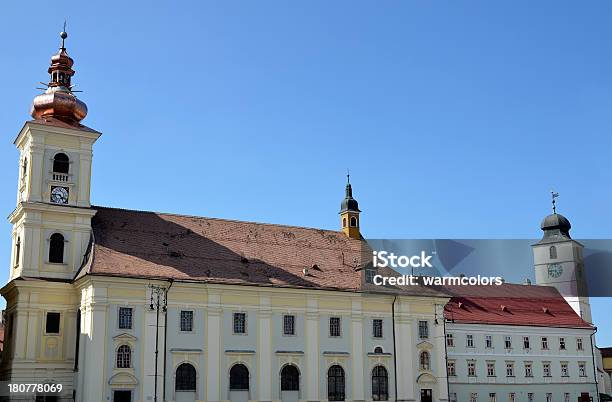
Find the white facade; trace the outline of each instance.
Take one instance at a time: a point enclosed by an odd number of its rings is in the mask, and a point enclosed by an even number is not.
[[[591,342],[593,330],[524,326],[447,323],[446,330],[447,335],[448,375],[450,398],[458,402],[472,402],[475,395],[478,402],[545,402],[552,401],[556,402],[577,401],[581,393],[587,393],[597,401]],[[475,368],[475,373],[468,372],[473,363]],[[525,337],[529,344],[527,348]]]

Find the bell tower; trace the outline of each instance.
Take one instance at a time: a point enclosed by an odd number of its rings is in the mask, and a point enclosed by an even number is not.
[[[352,187],[350,183],[350,174],[347,174],[347,182],[345,192],[345,197],[341,203],[341,207],[340,214],[342,231],[350,238],[355,239],[361,239],[361,236],[359,228],[360,224],[360,211],[358,207],[358,202],[352,197]]]
[[[13,228],[12,233],[13,241],[10,279],[18,277],[39,277],[63,279],[72,279],[80,266],[90,240],[91,218],[96,212],[90,208],[90,186],[92,155],[92,147],[101,134],[81,124],[87,113],[87,108],[84,102],[77,98],[73,90],[72,79],[74,75],[73,60],[68,54],[65,45],[67,34],[60,32],[61,44],[57,53],[53,55],[48,69],[49,79],[45,92],[35,97],[31,109],[32,120],[25,123],[14,142],[20,154],[20,161],[16,209],[8,216]]]
[[[553,213],[545,217],[541,224],[543,235],[542,239],[532,246],[533,250],[536,281],[536,285],[554,286],[583,320],[592,323],[592,319],[584,270],[583,255],[583,245],[577,241],[572,239],[570,235],[571,224],[568,219],[556,211],[555,199],[559,195],[553,192]]]

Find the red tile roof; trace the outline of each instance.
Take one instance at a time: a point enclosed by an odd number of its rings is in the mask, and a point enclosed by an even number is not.
[[[607,358],[612,357],[612,347],[608,347],[604,348],[599,348],[600,351],[602,355],[602,357]]]
[[[96,207],[97,212],[92,221],[94,238],[93,249],[89,261],[77,275],[77,279],[85,275],[105,275],[129,277],[157,278],[227,284],[262,285],[269,286],[405,293],[440,296],[437,290],[425,288],[383,288],[363,283],[362,261],[371,261],[371,251],[365,241],[349,239],[343,232],[335,231],[171,214]],[[304,269],[309,270],[305,276]]]
[[[581,319],[555,288],[544,286],[507,284],[497,286],[457,286],[445,288],[454,296],[445,307],[445,318],[458,323],[474,323],[508,325],[586,328],[593,328],[592,325]]]

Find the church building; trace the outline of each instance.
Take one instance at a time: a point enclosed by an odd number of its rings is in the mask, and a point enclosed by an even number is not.
[[[372,254],[360,233],[360,211],[349,182],[341,206],[338,231],[119,209],[90,204],[92,150],[101,133],[82,124],[88,107],[72,92],[73,62],[64,45],[67,34],[63,31],[60,50],[51,58],[48,89],[32,101],[32,120],[26,122],[14,141],[20,155],[16,207],[8,218],[13,226],[10,278],[0,292],[7,302],[5,314],[6,336],[0,378],[11,383],[60,383],[63,387],[59,396],[30,395],[19,399],[131,402],[142,401],[423,401],[448,401],[443,308],[450,298],[443,292],[427,288],[377,287],[365,281],[367,258]]]

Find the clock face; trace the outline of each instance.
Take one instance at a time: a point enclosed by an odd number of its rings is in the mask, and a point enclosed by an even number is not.
[[[67,204],[69,195],[68,188],[64,187],[56,186],[52,186],[51,191],[51,197],[50,195],[51,202],[58,204]]]
[[[549,277],[553,278],[557,278],[561,276],[563,269],[561,265],[557,263],[551,263],[553,264],[548,264],[548,273]]]

